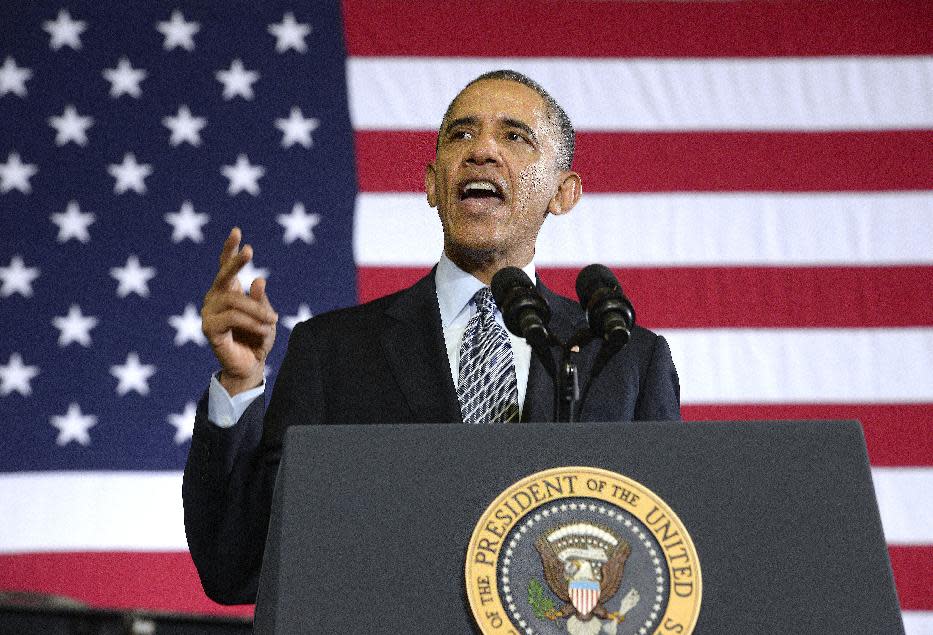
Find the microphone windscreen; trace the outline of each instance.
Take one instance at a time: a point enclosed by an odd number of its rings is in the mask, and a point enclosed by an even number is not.
[[[618,281],[612,271],[605,266],[600,264],[590,264],[579,272],[576,282],[576,290],[581,306],[586,310],[593,295],[598,289],[608,287],[620,288]]]
[[[510,290],[517,287],[534,288],[534,286],[527,274],[517,267],[505,267],[497,272],[493,277],[491,283],[491,291],[495,301],[501,312],[504,311],[503,303],[506,301],[506,297]]]

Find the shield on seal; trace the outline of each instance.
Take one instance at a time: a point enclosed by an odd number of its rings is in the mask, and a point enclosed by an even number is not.
[[[595,607],[599,598],[600,592],[600,583],[594,580],[571,580],[568,585],[568,589],[572,603],[582,617],[587,616]]]

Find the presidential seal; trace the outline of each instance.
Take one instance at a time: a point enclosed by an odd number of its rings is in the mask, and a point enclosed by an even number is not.
[[[684,635],[692,632],[699,614],[701,598],[701,572],[697,553],[684,525],[664,501],[646,487],[620,474],[591,467],[560,467],[533,474],[510,486],[489,505],[473,531],[466,557],[466,589],[471,609],[481,632],[487,635],[545,635],[569,633],[573,635]]]

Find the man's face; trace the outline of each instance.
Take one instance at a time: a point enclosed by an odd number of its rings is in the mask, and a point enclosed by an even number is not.
[[[534,90],[519,83],[505,80],[483,80],[469,87],[459,95],[440,132],[436,160],[427,167],[426,187],[429,204],[437,208],[443,228],[446,253],[456,261],[456,255],[466,253],[521,267],[532,259],[537,235],[547,212],[559,214],[569,210],[557,191],[568,173],[558,170],[556,158],[558,131],[548,118],[545,101]]]

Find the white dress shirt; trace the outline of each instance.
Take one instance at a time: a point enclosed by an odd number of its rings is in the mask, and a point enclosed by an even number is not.
[[[459,363],[461,342],[469,320],[477,312],[473,297],[479,289],[485,286],[480,280],[456,266],[446,255],[442,254],[435,273],[436,292],[440,310],[441,322],[451,374],[455,388],[459,385]],[[212,376],[208,393],[208,420],[220,427],[229,427],[235,425],[252,401],[264,393],[265,383],[231,397],[220,383],[219,372]],[[512,347],[515,365],[520,412],[525,399],[531,356],[531,347],[525,340],[507,331]],[[535,267],[533,261],[522,269],[531,280],[535,281]],[[495,315],[495,320],[505,328],[501,313],[497,308]]]
[[[455,388],[459,385],[459,366],[461,342],[469,321],[477,310],[473,297],[484,285],[481,281],[459,268],[442,253],[436,272],[435,279],[443,333],[451,372]],[[526,340],[507,331],[514,355],[520,412],[523,406],[526,391],[532,350]],[[535,267],[533,261],[522,269],[531,280],[535,280]],[[501,312],[497,309],[495,313],[495,320],[505,328]]]

